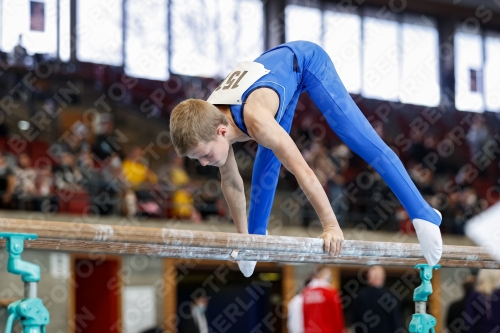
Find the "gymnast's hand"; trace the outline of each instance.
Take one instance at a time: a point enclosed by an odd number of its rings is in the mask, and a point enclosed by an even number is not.
[[[337,256],[342,252],[344,238],[342,230],[337,226],[329,226],[324,228],[324,232],[317,238],[324,238],[324,251],[333,255],[333,256]]]

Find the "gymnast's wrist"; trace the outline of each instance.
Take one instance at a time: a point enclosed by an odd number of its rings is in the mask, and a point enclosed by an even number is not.
[[[340,226],[337,224],[331,224],[327,225],[324,225],[323,227],[323,231],[324,231],[327,232],[325,231],[340,229]]]

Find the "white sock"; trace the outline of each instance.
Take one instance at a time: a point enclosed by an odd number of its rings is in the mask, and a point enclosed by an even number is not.
[[[237,262],[240,270],[243,274],[245,277],[249,277],[253,274],[257,261],[239,261]],[[237,254],[236,252],[233,257],[234,249],[232,254],[233,258],[236,258]],[[266,235],[268,235],[268,232],[266,228]]]
[[[249,277],[252,275],[256,265],[257,261],[239,261],[237,262],[240,270],[243,274],[245,277]]]
[[[439,227],[435,224],[426,220],[420,219],[415,219],[411,222],[413,222],[419,242],[420,243],[422,252],[429,265],[431,267],[437,264],[441,258],[442,252],[442,240],[441,233]],[[435,209],[434,209],[439,215],[441,218],[441,213]]]

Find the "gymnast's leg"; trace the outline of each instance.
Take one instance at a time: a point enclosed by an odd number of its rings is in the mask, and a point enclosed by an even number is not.
[[[383,178],[407,211],[414,224],[425,257],[430,265],[434,265],[439,261],[442,251],[442,241],[439,226],[441,222],[441,215],[425,201],[413,182],[396,154],[383,141],[377,134],[352,99],[340,80],[331,60],[323,49],[312,44],[316,49],[304,70],[304,88],[322,112],[330,126],[347,145],[373,167]]]
[[[272,208],[280,171],[281,163],[271,150],[263,146],[259,145],[257,151],[252,174],[252,190],[249,209],[248,222],[248,232],[251,234],[267,234],[268,223]],[[244,276],[249,277],[253,272],[257,261],[238,261],[239,267]],[[280,124],[289,133],[293,120],[293,112],[288,112],[284,114]],[[292,97],[288,110],[294,110],[298,100],[298,93]]]
[[[281,163],[270,149],[264,147],[259,145],[257,151],[252,177],[252,183],[251,187],[252,191],[251,195],[248,220],[248,232],[251,234],[259,234],[263,235],[267,234],[268,223],[274,199],[276,188],[278,182]],[[238,261],[239,268],[245,277],[252,276],[257,261]]]

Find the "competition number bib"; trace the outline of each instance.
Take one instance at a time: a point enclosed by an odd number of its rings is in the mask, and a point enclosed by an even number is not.
[[[242,103],[241,98],[244,92],[254,83],[263,76],[269,73],[270,71],[266,69],[262,64],[249,61],[244,61],[237,64],[237,65],[223,81],[214,91],[206,101],[212,104],[218,104],[241,105]]]

